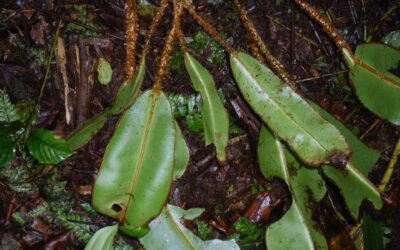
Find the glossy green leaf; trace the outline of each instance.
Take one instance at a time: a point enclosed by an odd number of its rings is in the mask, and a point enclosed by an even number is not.
[[[365,107],[378,116],[389,121],[395,125],[400,125],[400,78],[388,70],[397,66],[400,61],[400,50],[380,44],[364,44],[357,47],[354,57],[344,49],[343,53],[344,57],[350,68],[350,80],[355,91],[358,97]]]
[[[31,134],[26,143],[30,153],[36,160],[43,164],[56,164],[66,159],[73,154],[73,150],[71,150],[69,146],[65,141],[65,140],[60,138],[56,138],[53,132],[48,130],[42,129],[34,129]]]
[[[259,162],[262,173],[267,178],[277,177],[283,179],[287,184],[292,194],[292,203],[290,208],[281,219],[269,226],[266,232],[266,244],[269,249],[328,249],[326,240],[316,227],[315,223],[312,219],[313,205],[321,200],[326,193],[326,188],[323,180],[316,169],[308,169],[302,166],[267,128],[262,127],[260,134],[260,138],[258,150]]]
[[[97,66],[97,70],[98,78],[99,82],[103,85],[107,85],[111,82],[112,78],[112,74],[113,72],[110,63],[103,58],[100,58]]]
[[[184,138],[181,130],[178,124],[175,121],[175,128],[176,132],[175,141],[174,164],[174,173],[173,178],[174,180],[178,179],[183,175],[186,170],[188,163],[189,163],[190,155],[189,149]]]
[[[118,231],[118,225],[112,225],[114,226],[109,226],[99,229],[92,237],[88,243],[85,247],[85,250],[113,250],[113,240],[115,236]]]
[[[172,181],[175,141],[175,127],[171,109],[167,98],[162,92],[150,90],[142,94],[135,103],[122,116],[104,154],[103,161],[94,186],[92,198],[92,205],[98,211],[108,216],[119,219],[122,231],[131,236],[143,236],[147,231],[147,224],[160,213],[167,199]]]
[[[352,149],[352,154],[343,170],[329,166],[322,166],[323,173],[338,186],[345,201],[350,213],[354,219],[357,219],[359,214],[359,209],[363,200],[368,200],[373,204],[376,209],[380,209],[382,206],[382,201],[378,190],[366,177],[379,158],[379,154],[378,152],[367,147],[347,128],[333,117],[321,108],[314,104],[313,105],[315,108],[321,115],[325,119],[335,125],[338,129],[345,137]]]
[[[203,210],[198,208],[193,208],[188,210],[184,210],[178,207],[170,205],[167,205],[163,210],[161,214],[149,224],[150,232],[139,240],[146,250],[225,250],[239,250],[239,247],[234,240],[224,241],[216,239],[214,240],[204,241],[194,234],[182,224],[184,220],[192,220],[200,215]]]
[[[14,155],[14,150],[15,152],[14,146],[15,146],[12,140],[5,136],[0,135],[0,168],[2,167],[10,161],[11,161]]]
[[[244,97],[253,109],[276,135],[282,140],[286,142],[299,158],[308,165],[318,167],[325,163],[333,161],[337,157],[343,159],[350,154],[350,150],[344,138],[334,126],[325,120],[301,97],[292,90],[289,86],[285,84],[269,69],[247,54],[239,53],[236,55],[231,55],[231,66],[234,77]]]
[[[229,123],[228,116],[218,95],[213,78],[209,72],[194,58],[189,53],[185,53],[185,67],[189,74],[195,90],[199,92],[203,100],[202,113],[205,135],[206,146],[212,143],[216,146],[217,157],[220,162],[224,162],[226,159],[225,149],[228,143],[229,129]]]
[[[119,90],[115,99],[112,104],[110,113],[114,115],[118,114],[132,105],[135,101],[138,95],[144,79],[145,67],[145,57],[143,57],[137,70],[132,78],[122,84]]]
[[[78,127],[66,140],[67,143],[71,149],[75,150],[83,146],[89,141],[90,141],[95,134],[103,127],[107,120],[109,114],[108,113],[108,109],[107,109],[92,118],[87,120]]]

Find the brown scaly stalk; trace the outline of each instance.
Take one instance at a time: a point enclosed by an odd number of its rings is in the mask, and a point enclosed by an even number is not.
[[[128,79],[132,77],[134,73],[135,67],[135,53],[138,34],[138,20],[137,11],[136,0],[126,0],[125,7],[126,17],[125,19],[126,31],[125,52],[126,50],[125,57],[125,74]]]
[[[234,3],[242,23],[248,33],[249,36],[253,43],[257,44],[259,49],[266,59],[272,68],[278,75],[282,79],[294,89],[297,90],[297,86],[291,76],[286,70],[282,63],[276,58],[272,55],[267,45],[263,41],[252,22],[248,17],[246,11],[240,4],[238,0],[235,0]]]
[[[302,10],[307,14],[309,15],[311,19],[318,23],[322,28],[325,33],[329,36],[339,49],[344,50],[342,49],[348,50],[349,53],[351,53],[351,48],[340,33],[338,31],[331,22],[321,15],[319,11],[314,7],[303,0],[293,0],[300,8]]]
[[[183,0],[184,2],[184,7],[190,14],[193,18],[202,28],[209,36],[223,48],[231,54],[236,54],[235,50],[225,42],[225,41],[211,25],[202,17],[197,13],[192,3],[188,2],[188,0]]]
[[[145,39],[145,42],[143,47],[142,56],[146,55],[147,51],[149,50],[151,37],[152,37],[155,32],[158,25],[159,24],[162,17],[163,16],[168,5],[168,0],[161,0],[160,5],[157,10],[155,15],[153,17],[152,24],[151,22],[150,27]]]
[[[164,46],[158,63],[158,67],[154,79],[154,89],[156,92],[161,90],[161,86],[165,76],[168,72],[169,60],[171,54],[173,50],[173,45],[174,39],[176,35],[179,24],[183,11],[183,7],[180,2],[174,1],[174,15],[171,27],[169,31],[165,40]]]
[[[176,38],[178,41],[180,48],[184,54],[188,52],[188,49],[187,49],[185,40],[183,32],[181,27],[181,23],[179,20],[176,25]],[[176,9],[181,8],[183,12],[183,6],[181,1],[174,0],[174,12],[179,11]]]
[[[253,40],[249,34],[246,35],[246,39],[248,42],[248,46],[252,55],[257,59],[260,63],[265,64],[265,60],[261,53],[259,48],[257,44],[253,42]]]

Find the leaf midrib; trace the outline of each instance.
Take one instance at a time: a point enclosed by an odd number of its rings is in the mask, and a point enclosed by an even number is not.
[[[321,148],[327,152],[329,152],[317,139],[304,128],[299,124],[282,109],[268,94],[261,86],[253,75],[248,69],[245,65],[243,65],[239,59],[240,58],[235,57],[234,59],[239,63],[241,67],[245,69],[247,73],[252,79],[254,83],[256,83],[259,89],[263,90],[262,93],[264,93],[274,106],[279,110],[291,121],[295,124],[302,130],[312,138]]]
[[[207,87],[206,89],[206,84],[203,80],[200,74],[197,70],[197,69],[193,63],[191,58],[189,56],[189,62],[193,70],[197,77],[197,78],[201,84],[203,91],[202,91],[206,96],[208,98],[204,98],[202,99],[207,103],[208,109],[209,107],[210,113],[211,125],[213,129],[213,131],[211,131],[211,135],[213,139],[213,143],[216,144],[217,140],[216,134],[212,132],[217,130],[217,125],[216,127],[214,116],[213,116],[210,93],[209,93]],[[207,100],[205,101],[204,99],[205,99]]]
[[[154,115],[154,111],[156,104],[155,105],[156,100],[155,100],[157,97],[155,92],[151,92],[150,95],[150,107],[149,114],[146,121],[144,133],[140,148],[138,159],[136,164],[132,182],[129,188],[128,199],[126,203],[126,207],[123,211],[123,213],[121,217],[120,218],[121,221],[125,218],[129,207],[130,207],[130,203],[132,202],[133,193],[136,188],[141,170],[143,166],[143,162],[145,150],[147,145],[149,133]]]

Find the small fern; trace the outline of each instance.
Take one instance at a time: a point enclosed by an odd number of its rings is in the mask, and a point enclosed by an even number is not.
[[[68,230],[80,241],[86,244],[90,239],[92,237],[92,233],[89,227],[89,225],[85,224],[88,222],[88,218],[77,214],[61,214],[57,216],[57,220],[60,222],[61,226]]]
[[[16,109],[14,105],[10,102],[8,94],[4,91],[5,90],[0,89],[0,122],[4,122],[8,124],[18,120],[18,114]]]

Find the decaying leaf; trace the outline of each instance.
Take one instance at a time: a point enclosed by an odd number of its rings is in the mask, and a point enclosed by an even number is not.
[[[144,248],[150,250],[218,250],[239,250],[239,247],[234,240],[224,241],[216,239],[214,240],[204,241],[194,234],[182,224],[183,220],[192,220],[201,215],[204,209],[194,208],[186,210],[168,204],[163,210],[160,215],[149,224],[150,232],[139,240],[144,247]]]
[[[317,167],[329,162],[333,164],[342,165],[350,153],[350,149],[344,138],[334,126],[325,120],[301,97],[292,90],[289,86],[285,84],[269,69],[247,54],[239,53],[236,55],[231,55],[231,66],[234,77],[244,97],[253,109],[276,135],[282,140],[286,142],[289,146],[303,162],[310,166]]]
[[[175,127],[171,109],[167,98],[161,91],[149,90],[142,94],[135,103],[122,116],[106,150],[101,167],[94,186],[92,198],[92,204],[98,211],[120,221],[120,230],[131,236],[143,236],[147,231],[147,224],[160,213],[167,199],[172,181],[173,174],[175,135]]]
[[[382,201],[378,190],[367,178],[369,172],[378,160],[379,156],[378,152],[367,147],[347,128],[333,117],[321,108],[314,104],[313,103],[314,108],[320,113],[323,118],[330,122],[344,135],[352,150],[352,154],[347,164],[343,169],[339,169],[329,166],[322,166],[323,173],[338,186],[345,201],[348,209],[353,218],[357,219],[359,215],[359,208],[364,200],[369,200],[377,210],[382,207]]]
[[[313,205],[321,200],[326,195],[326,188],[323,180],[316,169],[308,169],[300,164],[271,132],[266,127],[262,127],[260,134],[260,138],[258,150],[259,162],[262,173],[267,178],[277,177],[285,181],[289,188],[292,194],[292,203],[290,208],[281,219],[269,226],[266,232],[266,244],[269,249],[327,249],[327,243],[325,238],[315,226],[315,222],[312,219]]]

